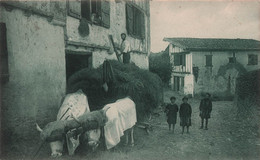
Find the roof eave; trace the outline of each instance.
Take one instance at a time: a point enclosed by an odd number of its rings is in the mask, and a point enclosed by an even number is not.
[[[192,51],[260,51],[260,49],[255,48],[251,49],[214,49],[200,48],[187,48],[187,50]]]

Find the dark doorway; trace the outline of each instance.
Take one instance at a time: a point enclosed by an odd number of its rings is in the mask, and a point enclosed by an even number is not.
[[[174,91],[179,91],[180,89],[180,85],[179,87],[180,81],[180,77],[174,76]]]
[[[92,54],[91,52],[87,52],[83,54],[75,54],[68,52],[70,53],[66,53],[66,79],[68,80],[70,76],[74,74],[76,72],[84,68],[87,68],[92,67]]]
[[[174,76],[174,88],[173,86],[174,91],[183,91],[184,85],[184,77]]]

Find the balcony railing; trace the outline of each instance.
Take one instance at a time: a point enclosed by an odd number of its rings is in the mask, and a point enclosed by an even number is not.
[[[187,73],[191,73],[191,72],[190,68],[182,65],[178,66],[173,66],[173,70],[171,70],[175,73],[182,73],[186,74]]]

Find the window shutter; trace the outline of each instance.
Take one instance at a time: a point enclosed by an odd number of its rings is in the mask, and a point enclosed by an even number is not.
[[[109,1],[105,0],[106,1],[102,1],[101,4],[101,12],[102,22],[102,26],[107,27],[105,28],[109,28],[110,26],[110,5]]]
[[[212,55],[206,55],[206,66],[212,66]]]
[[[179,66],[180,64],[180,55],[174,55],[174,66]]]
[[[74,0],[72,1],[68,1],[68,14],[73,17],[80,19],[81,17],[81,0]]]
[[[134,35],[139,36],[140,36],[141,30],[141,18],[140,20],[141,16],[140,18],[140,12],[137,8],[133,8],[134,12],[134,22],[133,20],[134,24],[134,30],[133,31]]]
[[[133,35],[133,25],[134,27],[133,19],[134,15],[133,14],[133,10],[131,6],[127,4],[126,5],[126,26],[128,34]]]
[[[1,64],[0,69],[0,79],[2,84],[3,84],[7,82],[8,82],[9,78],[8,67],[8,58],[7,45],[6,28],[6,24],[4,23],[0,23],[0,66]]]
[[[90,0],[81,0],[81,17],[87,19],[85,20],[91,21],[91,5]]]
[[[258,55],[255,55],[255,65],[259,64],[258,63]]]
[[[182,57],[182,65],[185,66],[186,64],[186,54],[183,54]]]
[[[144,13],[141,12],[140,18],[141,22],[140,28],[141,26],[141,38],[144,39],[145,39],[145,18]]]

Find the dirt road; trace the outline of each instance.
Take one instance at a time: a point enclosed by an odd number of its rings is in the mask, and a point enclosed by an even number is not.
[[[168,131],[165,114],[161,112],[159,117],[155,117],[150,121],[154,124],[154,128],[150,135],[147,135],[143,129],[135,128],[135,147],[126,147],[120,144],[115,148],[109,151],[99,150],[95,152],[81,152],[71,157],[66,155],[59,159],[79,159],[114,160],[128,159],[141,160],[146,160],[187,159],[201,160],[206,159],[212,160],[233,159],[259,159],[260,145],[259,134],[253,131],[255,129],[254,126],[236,120],[236,107],[233,106],[233,102],[229,101],[219,101],[213,102],[213,109],[211,117],[209,121],[209,130],[203,130],[199,129],[200,125],[199,108],[199,100],[193,98],[188,100],[193,109],[192,118],[192,124],[189,135],[188,133],[181,134],[181,128],[179,124],[179,118],[178,118],[174,133]],[[165,91],[165,101],[169,103],[169,97],[173,95],[173,91]],[[38,157],[47,158],[48,154],[46,146],[45,147],[45,151],[42,151]],[[177,104],[181,104],[181,96],[175,95],[177,98]]]
[[[168,125],[166,121],[166,117],[164,113],[160,111],[160,116],[152,118],[151,123],[154,124],[154,128],[150,135],[147,135],[145,131],[139,128],[135,128],[135,147],[123,146],[122,144],[124,141],[123,136],[121,143],[116,147],[108,151],[100,149],[94,152],[88,151],[85,149],[72,156],[65,155],[57,159],[67,159],[69,160],[74,159],[103,160],[120,160],[124,159],[135,160],[161,160],[174,159],[178,160],[181,159],[204,160],[241,159],[259,159],[260,155],[260,137],[257,131],[259,124],[259,119],[252,120],[248,119],[241,121],[237,121],[236,109],[231,101],[219,101],[213,102],[213,109],[209,123],[209,130],[203,130],[199,129],[200,125],[199,108],[199,99],[192,98],[188,100],[192,107],[193,112],[192,115],[192,124],[189,134],[181,134],[181,128],[179,124],[179,116],[178,118],[174,133],[168,131]],[[45,144],[35,159],[50,159],[50,150],[49,145]],[[165,102],[169,102],[169,97],[173,95],[177,96],[177,104],[180,105],[182,97],[173,93],[173,92],[169,90],[165,92]],[[29,159],[29,155],[37,148],[30,149],[38,144],[32,144],[26,148],[28,148],[28,153],[21,153],[20,159]],[[251,122],[255,122],[254,125],[248,123]]]

